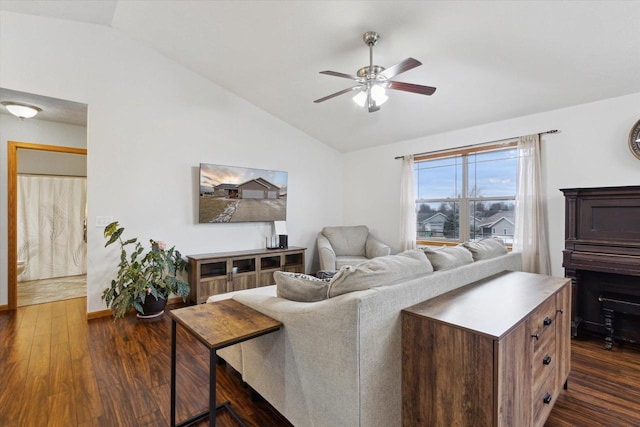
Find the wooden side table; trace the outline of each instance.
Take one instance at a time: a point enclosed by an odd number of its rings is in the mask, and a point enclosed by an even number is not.
[[[240,425],[245,426],[244,422],[235,412],[228,401],[216,407],[216,376],[217,350],[235,344],[278,330],[282,327],[282,323],[232,299],[228,299],[212,303],[199,305],[173,310],[168,313],[172,320],[171,345],[171,427],[184,427],[209,418],[209,426],[215,426],[215,415],[218,410],[226,409]],[[176,424],[176,327],[178,323],[209,349],[210,353],[210,383],[209,410],[194,416],[183,422]]]

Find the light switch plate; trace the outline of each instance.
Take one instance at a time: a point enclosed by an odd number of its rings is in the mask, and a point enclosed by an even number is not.
[[[103,228],[113,222],[113,216],[97,216],[96,219],[96,227],[101,228]]]

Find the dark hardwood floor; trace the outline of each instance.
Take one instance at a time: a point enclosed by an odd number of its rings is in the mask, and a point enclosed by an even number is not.
[[[117,322],[109,318],[86,321],[86,298],[22,307],[14,312],[0,312],[0,339],[4,342],[0,351],[0,426],[169,426],[170,406],[170,320],[167,316],[158,323],[143,323],[131,315]],[[572,369],[569,379],[569,389],[559,397],[546,426],[640,426],[640,346],[616,345],[613,352],[604,351],[601,339],[572,341]],[[208,396],[208,357],[206,348],[178,327],[178,418],[182,420],[206,409]],[[218,401],[230,400],[241,417],[251,426],[285,426],[290,425],[264,401],[252,401],[249,389],[244,387],[238,376],[220,364],[217,368],[218,382]],[[223,411],[216,419],[219,426],[235,426],[233,419]]]
[[[544,427],[579,426],[636,427],[640,426],[640,345],[625,343],[616,343],[612,352],[605,350],[603,337],[593,337],[572,339],[571,370],[568,382],[568,390],[561,392]]]

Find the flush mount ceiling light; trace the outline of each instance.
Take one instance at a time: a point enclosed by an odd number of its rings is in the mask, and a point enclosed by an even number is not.
[[[38,107],[26,104],[16,102],[8,101],[2,101],[1,104],[13,115],[22,119],[31,118],[38,114],[42,109]]]
[[[381,105],[388,100],[386,89],[398,90],[425,95],[431,95],[436,91],[435,87],[426,86],[390,80],[400,74],[421,65],[420,61],[412,58],[408,58],[386,69],[373,63],[373,49],[379,38],[379,33],[370,31],[363,34],[363,40],[369,48],[369,66],[363,67],[357,71],[356,75],[352,75],[333,71],[320,71],[323,74],[355,80],[358,84],[354,86],[313,101],[319,103],[340,95],[353,91],[359,92],[353,98],[354,102],[362,107],[367,107],[369,112],[379,111]]]

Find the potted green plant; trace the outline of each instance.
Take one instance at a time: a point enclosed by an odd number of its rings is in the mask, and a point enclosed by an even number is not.
[[[177,274],[185,270],[186,264],[179,251],[172,247],[166,250],[166,243],[159,241],[150,240],[150,247],[145,254],[145,249],[137,238],[123,240],[122,235],[124,230],[117,221],[108,225],[104,231],[104,236],[107,240],[105,247],[118,241],[121,251],[117,275],[108,288],[104,290],[102,298],[111,310],[116,319],[123,316],[133,308],[138,312],[138,317],[143,318],[161,316],[164,311],[168,296],[172,293],[181,297],[185,301],[191,290],[188,283],[177,278]],[[127,253],[127,249],[131,249],[131,253]]]

